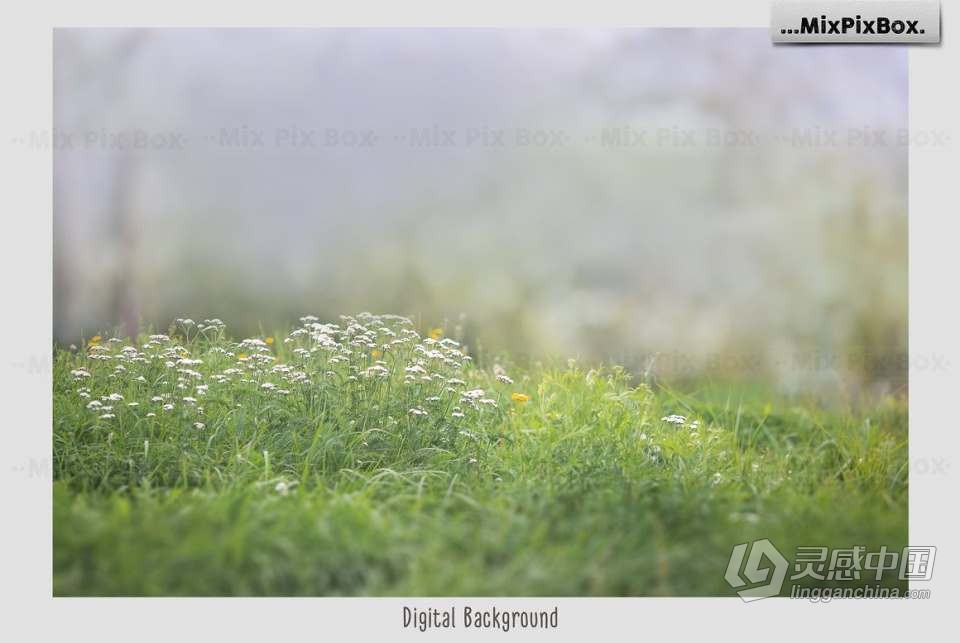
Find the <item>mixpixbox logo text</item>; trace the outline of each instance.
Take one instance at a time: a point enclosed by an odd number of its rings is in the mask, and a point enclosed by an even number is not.
[[[892,2],[803,2],[781,1],[773,4],[771,30],[773,41],[777,43],[867,43],[888,42],[911,43],[937,43],[940,39],[940,22],[939,3],[925,0]]]

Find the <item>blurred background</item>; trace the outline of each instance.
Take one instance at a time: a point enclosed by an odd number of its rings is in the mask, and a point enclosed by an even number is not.
[[[907,148],[895,139],[907,125],[907,59],[904,47],[771,46],[767,30],[712,29],[606,30],[56,30],[54,34],[54,338],[65,344],[114,327],[127,334],[150,325],[164,329],[174,317],[221,317],[238,337],[282,328],[305,313],[329,318],[365,310],[411,315],[425,327],[443,325],[462,333],[475,353],[608,360],[676,382],[707,377],[772,383],[785,392],[838,391],[856,395],[904,391],[906,383],[907,271]]]

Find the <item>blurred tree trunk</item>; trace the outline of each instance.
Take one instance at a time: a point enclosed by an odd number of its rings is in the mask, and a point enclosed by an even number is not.
[[[110,135],[120,134],[125,123],[110,122],[110,108],[123,102],[132,65],[147,39],[148,30],[122,29],[117,31],[116,41],[107,51],[96,51],[84,46],[82,34],[60,29],[55,34],[55,50],[58,55],[57,74],[54,85],[54,127],[80,136],[89,128],[105,127]],[[136,290],[136,256],[138,248],[138,226],[135,200],[139,158],[131,149],[101,151],[108,159],[109,182],[103,206],[104,238],[111,239],[115,262],[108,282],[111,320],[107,323],[119,325],[122,333],[134,337],[139,329],[140,311]],[[72,204],[65,202],[68,166],[60,154],[83,154],[92,152],[77,149],[66,151],[54,151],[53,199],[55,256],[53,269],[54,333],[58,338],[75,331],[74,306],[77,295],[72,274],[74,261],[70,239],[69,217]],[[65,85],[82,88],[72,104],[64,105]],[[113,72],[108,74],[94,73],[107,67]],[[85,95],[96,100],[82,100]],[[84,162],[97,162],[96,157]]]
[[[135,210],[137,162],[136,157],[128,152],[120,152],[113,162],[112,190],[108,207],[108,228],[113,234],[116,251],[116,262],[112,287],[112,311],[122,333],[131,338],[135,338],[139,330],[140,312],[136,289],[136,273],[138,242],[138,224]]]

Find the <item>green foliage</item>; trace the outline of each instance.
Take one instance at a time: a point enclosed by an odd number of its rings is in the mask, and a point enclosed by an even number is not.
[[[722,576],[733,544],[768,537],[786,552],[798,545],[904,547],[907,533],[906,407],[890,398],[868,412],[845,413],[804,406],[681,395],[634,384],[621,369],[583,370],[574,365],[482,369],[438,329],[423,339],[405,318],[361,315],[326,325],[311,317],[281,341],[263,337],[232,342],[218,320],[179,320],[166,335],[146,335],[133,344],[114,339],[91,341],[80,351],[56,350],[54,365],[54,592],[66,595],[729,595]]]

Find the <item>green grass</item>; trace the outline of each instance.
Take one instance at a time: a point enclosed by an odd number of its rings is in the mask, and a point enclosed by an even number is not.
[[[620,369],[586,370],[573,364],[518,366],[479,368],[454,341],[421,338],[403,318],[361,315],[324,326],[308,319],[286,339],[234,342],[218,321],[178,322],[164,336],[143,337],[132,346],[120,340],[95,340],[76,350],[54,350],[54,594],[59,595],[732,595],[722,576],[734,544],[769,537],[790,559],[797,545],[902,549],[907,539],[906,404],[889,398],[862,412],[827,410],[774,400],[742,402],[735,394],[686,395],[637,385]],[[686,417],[682,425],[662,420],[673,413]]]

